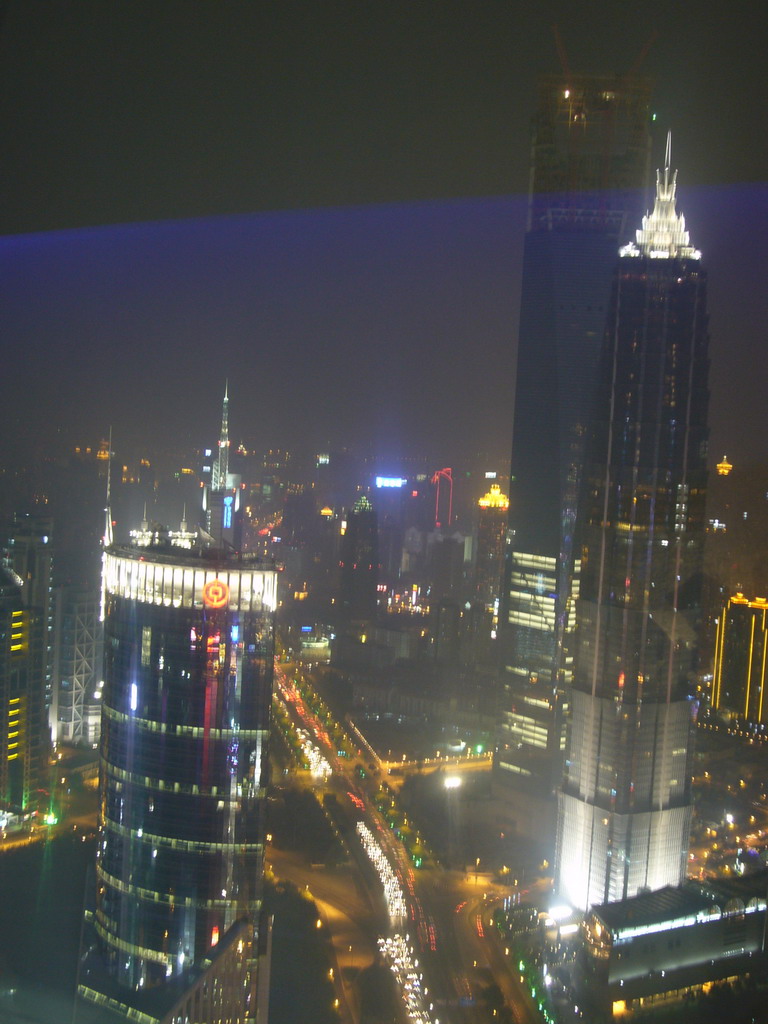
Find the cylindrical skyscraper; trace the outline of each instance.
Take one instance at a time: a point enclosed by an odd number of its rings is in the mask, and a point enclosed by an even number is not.
[[[678,884],[684,879],[690,827],[691,683],[695,667],[705,515],[708,384],[706,281],[699,254],[690,245],[683,218],[675,212],[675,176],[670,174],[668,146],[665,172],[658,177],[656,204],[633,243],[620,251],[602,353],[597,400],[588,436],[577,531],[581,560],[580,596],[577,604],[575,673],[565,779],[559,799],[556,882],[560,895],[577,907],[627,898],[643,890]]]
[[[97,904],[94,923],[112,980],[135,992],[145,991],[202,964],[236,919],[257,920],[261,902],[267,750],[273,666],[273,618],[276,601],[276,572],[246,556],[207,546],[193,533],[139,534],[135,546],[108,546],[104,555],[105,683],[103,694]]]

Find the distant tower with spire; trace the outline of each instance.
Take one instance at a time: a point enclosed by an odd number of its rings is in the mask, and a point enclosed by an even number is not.
[[[634,242],[622,248],[617,261],[599,365],[597,396],[587,434],[576,534],[581,567],[576,616],[574,676],[565,775],[559,795],[555,880],[559,896],[581,910],[685,881],[691,816],[692,701],[698,647],[707,477],[708,347],[707,284],[700,253],[691,246],[684,219],[675,209],[676,176],[671,170],[671,145],[668,139],[663,173],[657,175],[655,208],[643,220]]]
[[[240,550],[242,538],[242,516],[240,510],[240,499],[241,481],[239,476],[229,472],[229,411],[228,382],[226,382],[222,410],[221,424],[217,455],[212,467],[211,484],[203,491],[203,508],[205,515],[206,530],[220,546]]]
[[[225,392],[223,401],[221,427],[216,460],[213,465],[211,490],[220,491],[226,489],[228,483],[229,463],[229,447],[230,443],[228,429],[229,417],[228,380],[225,384]]]

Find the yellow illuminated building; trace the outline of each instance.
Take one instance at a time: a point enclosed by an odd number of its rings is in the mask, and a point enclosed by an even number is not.
[[[509,506],[509,498],[501,492],[500,486],[494,482],[489,490],[478,502],[476,573],[475,579],[477,595],[489,608],[495,605],[500,595],[504,546],[507,527],[507,514]]]
[[[728,599],[720,617],[717,628],[712,703],[714,709],[734,714],[746,721],[756,724],[764,724],[768,718],[768,702],[764,701],[768,652],[768,600],[761,597],[749,600],[740,592]]]
[[[2,571],[0,575],[0,804],[4,809],[25,810],[42,783],[47,750],[44,705],[44,654],[41,617],[37,610],[23,608],[21,589],[10,573]]]
[[[482,497],[478,501],[478,507],[481,509],[495,509],[508,510],[509,506],[509,498],[501,492],[499,484],[492,484],[490,490]]]

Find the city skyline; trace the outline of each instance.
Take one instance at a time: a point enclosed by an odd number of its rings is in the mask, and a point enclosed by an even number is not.
[[[0,414],[1,436],[14,436],[20,449],[39,409],[33,456],[42,455],[59,429],[76,434],[76,443],[97,443],[113,424],[118,449],[134,438],[124,407],[126,388],[144,387],[147,413],[143,442],[197,433],[170,413],[189,395],[202,406],[202,384],[215,353],[223,379],[243,354],[252,367],[231,385],[236,402],[258,392],[265,376],[294,384],[318,435],[369,430],[372,447],[402,449],[410,432],[443,452],[460,442],[480,450],[509,434],[529,156],[530,123],[540,75],[563,73],[646,74],[652,79],[656,166],[669,128],[686,182],[685,197],[713,271],[713,458],[757,460],[766,426],[760,327],[766,321],[765,258],[758,243],[768,228],[766,135],[749,127],[761,124],[761,7],[748,2],[733,19],[688,0],[672,6],[653,0],[636,9],[599,2],[577,11],[566,1],[523,12],[516,4],[488,5],[480,12],[442,4],[333,7],[304,4],[230,8],[200,4],[191,18],[187,4],[102,4],[87,10],[64,4],[6,4],[0,11],[0,132],[6,141],[0,172],[0,261],[4,339],[13,358],[25,351],[24,370]],[[268,404],[262,391],[258,413],[244,412],[232,430],[261,437],[285,403]],[[315,391],[327,390],[328,416],[305,382],[323,369]],[[407,381],[409,367],[430,378],[429,396]],[[105,394],[111,365],[128,386]],[[362,349],[374,365],[360,373]]]
[[[686,1018],[768,1020],[768,786],[757,636],[768,570],[768,368],[763,337],[768,316],[768,136],[762,129],[765,12],[754,0],[727,12],[691,0],[580,4],[278,2],[241,5],[7,0],[0,7],[0,320],[6,386],[0,408],[2,764],[0,1017],[54,1019],[91,1020],[360,1024],[375,1019],[595,1024],[677,1002]],[[706,499],[715,465],[726,474]]]
[[[7,340],[25,355],[26,374],[1,410],[6,464],[104,438],[112,424],[116,448],[190,448],[215,441],[218,424],[209,411],[190,415],[190,408],[203,407],[211,360],[216,360],[222,388],[230,367],[246,359],[241,373],[228,373],[238,413],[232,423],[233,437],[290,447],[342,446],[349,437],[390,459],[420,449],[450,462],[487,450],[500,468],[507,462],[512,413],[513,371],[526,197],[294,212],[24,236],[0,240],[0,288]],[[765,365],[753,355],[763,317],[762,258],[751,243],[768,221],[768,186],[702,190],[684,186],[684,196],[713,269],[710,308],[713,338],[711,463],[726,453],[737,464],[763,459],[762,438],[768,424],[763,400]],[[142,389],[144,414],[138,428],[130,417],[131,397]],[[29,410],[46,410],[41,420]],[[433,386],[420,386],[426,374]]]

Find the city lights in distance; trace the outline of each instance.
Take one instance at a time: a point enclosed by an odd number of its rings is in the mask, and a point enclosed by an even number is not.
[[[377,476],[375,479],[376,488],[402,488],[407,482],[406,478],[394,477],[387,477]]]

